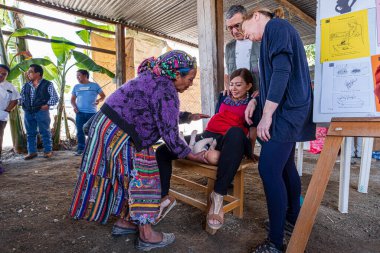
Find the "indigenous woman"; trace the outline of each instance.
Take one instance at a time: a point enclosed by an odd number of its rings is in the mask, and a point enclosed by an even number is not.
[[[96,221],[105,224],[111,214],[120,217],[113,226],[112,235],[117,236],[140,232],[136,242],[136,248],[142,250],[164,247],[174,242],[175,238],[172,233],[162,233],[152,230],[151,224],[156,220],[160,205],[161,195],[160,176],[152,146],[161,136],[172,152],[179,157],[197,161],[204,161],[203,153],[193,154],[188,146],[179,136],[178,126],[179,106],[178,92],[183,92],[191,86],[196,74],[196,59],[184,52],[175,50],[167,53],[155,59],[151,58],[142,62],[138,69],[138,75],[135,79],[131,80],[110,95],[93,120],[89,132],[89,137],[84,153],[70,211],[71,216],[78,220],[82,218],[92,221]]]

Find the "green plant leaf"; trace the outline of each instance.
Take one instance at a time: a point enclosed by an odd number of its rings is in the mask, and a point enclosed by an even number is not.
[[[5,46],[6,46],[6,49],[9,42],[12,37],[19,37],[28,35],[32,35],[34,36],[47,38],[48,36],[48,35],[41,31],[37,29],[28,27],[23,27],[25,28],[21,28],[17,29],[9,36]]]
[[[31,64],[37,64],[42,66],[44,70],[44,78],[48,80],[52,80],[56,77],[54,77],[55,73],[58,73],[57,67],[49,60],[42,58],[34,58],[22,62],[13,67],[10,72],[7,79],[8,81],[12,81],[13,80],[22,74],[26,72]]]
[[[76,31],[76,33],[81,39],[83,41],[87,44],[90,44],[90,32],[87,30],[79,30],[81,31]]]
[[[71,50],[75,48],[76,48],[75,44],[72,42],[62,37],[60,37],[52,36],[52,39],[51,46],[54,53],[57,58],[58,62],[61,64],[63,64],[69,59]]]
[[[101,29],[111,31],[115,31],[115,26],[113,25],[99,25],[91,22],[85,19],[80,19],[75,21],[77,22],[77,23],[88,26]]]
[[[116,77],[114,76],[116,75],[107,69],[101,66],[96,64],[91,58],[84,54],[80,52],[76,51],[73,50],[72,52],[74,57],[77,62],[76,65],[80,68],[86,69],[91,71],[93,72],[97,72],[105,74],[110,77],[112,78]]]

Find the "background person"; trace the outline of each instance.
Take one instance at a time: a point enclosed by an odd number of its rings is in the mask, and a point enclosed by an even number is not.
[[[44,157],[49,159],[52,155],[52,138],[50,128],[50,123],[51,121],[49,111],[49,107],[57,104],[59,99],[52,82],[49,81],[43,78],[43,70],[41,66],[36,64],[31,64],[27,72],[29,82],[24,84],[21,91],[21,102],[24,113],[24,120],[27,136],[27,145],[28,155],[24,157],[25,160],[29,160],[37,157],[37,133],[39,132],[42,137],[44,152]]]
[[[4,131],[9,117],[9,113],[14,109],[17,104],[20,97],[19,93],[13,85],[6,80],[8,75],[10,71],[9,67],[3,64],[0,64],[0,175],[3,171],[3,168],[1,166],[2,161],[1,160],[2,147]]]
[[[257,90],[259,85],[259,81],[258,62],[260,50],[260,43],[251,41],[245,38],[243,33],[241,27],[244,17],[247,13],[245,7],[241,5],[232,5],[226,13],[225,16],[226,29],[230,32],[233,39],[226,44],[225,51],[225,90],[229,89],[230,74],[237,69],[244,68],[250,70],[253,76],[253,80],[254,90]]]
[[[300,200],[301,182],[294,161],[295,143],[309,141],[315,139],[315,125],[312,121],[312,112],[313,98],[308,65],[304,48],[299,34],[289,22],[283,19],[284,13],[280,7],[273,12],[265,8],[256,8],[247,16],[242,28],[246,37],[253,41],[261,42],[260,59],[260,85],[259,108],[260,119],[257,129],[258,136],[263,142],[259,162],[259,172],[262,179],[266,196],[270,227],[267,240],[256,248],[253,252],[281,252],[285,250],[283,242],[285,223],[289,226],[294,226],[300,210]],[[253,108],[248,106],[248,111]]]
[[[97,106],[99,102],[104,101],[105,95],[100,86],[96,83],[89,81],[89,71],[80,68],[77,72],[77,79],[79,83],[75,85],[72,91],[71,103],[76,114],[76,118],[77,138],[78,142],[77,149],[75,155],[82,155],[85,145],[85,135],[83,129],[84,124],[97,112]]]

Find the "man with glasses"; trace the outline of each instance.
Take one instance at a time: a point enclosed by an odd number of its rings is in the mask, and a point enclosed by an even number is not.
[[[10,71],[9,67],[3,64],[0,64],[0,175],[3,171],[3,168],[1,166],[1,155],[3,139],[4,131],[7,121],[9,117],[9,114],[17,104],[20,97],[20,95],[13,85],[6,80],[8,75]]]
[[[52,140],[50,128],[50,120],[49,107],[57,104],[59,99],[53,85],[50,81],[43,79],[43,70],[41,66],[36,64],[31,64],[27,72],[27,76],[30,82],[24,84],[21,91],[21,97],[22,107],[25,113],[24,117],[24,121],[27,134],[27,143],[28,155],[24,157],[25,160],[29,160],[37,157],[37,128],[42,137],[42,139],[44,150],[44,158],[50,158],[52,155]]]
[[[229,77],[234,70],[241,68],[245,68],[251,71],[253,75],[254,79],[254,90],[257,90],[259,85],[258,78],[258,61],[260,49],[260,43],[256,42],[252,42],[247,39],[245,39],[241,29],[241,25],[244,17],[247,13],[246,9],[240,5],[232,5],[227,12],[225,16],[226,22],[226,28],[231,34],[234,39],[229,42],[226,46],[225,51],[225,62],[226,66],[225,73],[225,84],[229,84]],[[226,90],[228,90],[228,86],[226,86]]]

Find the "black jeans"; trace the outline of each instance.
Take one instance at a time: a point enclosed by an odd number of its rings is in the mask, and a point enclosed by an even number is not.
[[[217,139],[217,143],[216,150],[221,151],[217,172],[217,179],[214,188],[215,192],[222,195],[226,195],[228,187],[231,183],[238,169],[244,155],[251,156],[252,148],[250,141],[245,135],[242,129],[232,126],[224,136],[206,131],[200,135],[197,135],[196,140],[212,137]],[[178,159],[178,157],[170,151],[166,144],[159,146],[156,152],[156,157],[159,169],[161,181],[161,191],[162,197],[167,196],[170,188],[170,182],[172,171],[172,161]],[[189,142],[189,135],[184,138]]]

